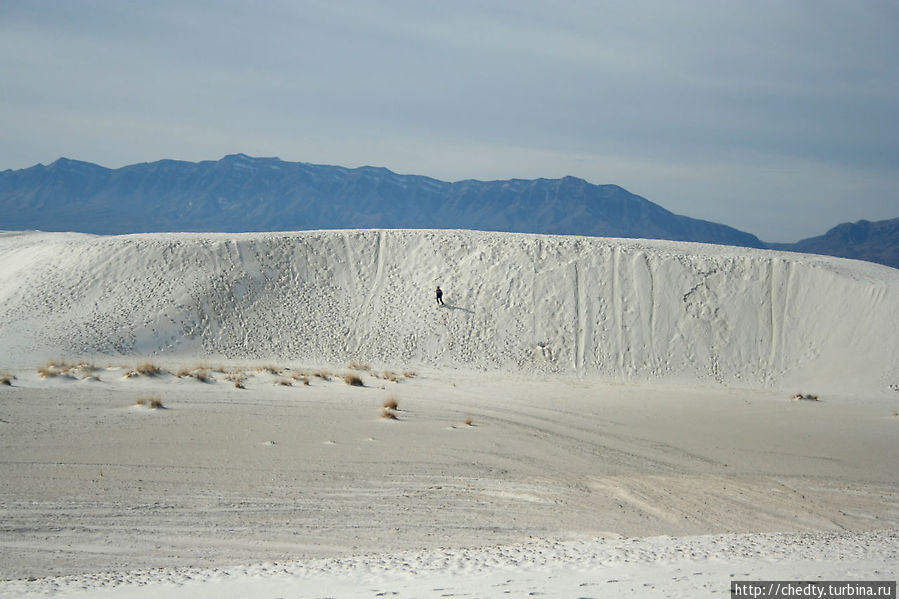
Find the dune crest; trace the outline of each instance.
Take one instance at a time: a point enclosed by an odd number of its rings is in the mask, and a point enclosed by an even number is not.
[[[361,360],[381,364],[586,375],[633,381],[662,379],[753,387],[788,387],[810,381],[822,388],[881,388],[896,382],[899,341],[893,327],[899,320],[899,271],[870,264],[817,256],[678,242],[458,231],[355,230],[240,234],[151,234],[105,237],[76,234],[27,232],[0,234],[0,361],[11,366],[29,366],[48,357],[98,355],[205,356],[229,359],[274,359],[313,363]],[[445,307],[437,307],[433,290],[443,287]]]

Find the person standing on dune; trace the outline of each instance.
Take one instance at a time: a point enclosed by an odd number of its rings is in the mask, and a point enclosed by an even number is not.
[[[443,293],[440,287],[438,286],[436,290],[436,300],[438,305],[444,305],[443,298],[442,300]]]

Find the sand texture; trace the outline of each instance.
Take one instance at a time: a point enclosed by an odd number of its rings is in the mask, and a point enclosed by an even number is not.
[[[0,233],[0,374],[8,384],[0,385],[0,596],[195,597],[357,597],[658,596],[687,597],[727,593],[731,579],[896,579],[899,520],[899,335],[899,270],[846,260],[696,244],[450,231],[336,231],[280,234],[96,236],[36,233]],[[436,307],[432,288],[444,287],[446,307]]]

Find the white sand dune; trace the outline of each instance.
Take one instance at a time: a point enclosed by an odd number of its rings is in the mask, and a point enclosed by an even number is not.
[[[686,243],[451,231],[340,231],[241,235],[167,234],[102,237],[72,234],[10,233],[0,236],[0,364],[28,366],[40,359],[93,355],[178,355],[336,363],[357,360],[381,364],[595,375],[615,380],[676,379],[751,387],[813,384],[846,390],[883,387],[899,379],[899,337],[893,333],[899,318],[899,271],[872,264],[815,256]],[[432,292],[438,284],[446,290],[446,308],[436,311]]]
[[[899,369],[899,270],[849,260],[683,243],[445,231],[335,231],[230,235],[176,234],[111,237],[30,232],[0,234],[0,372],[11,384],[0,386],[0,597],[62,596],[85,597],[508,597],[700,596],[727,592],[731,579],[896,579],[899,518]],[[91,365],[44,377],[36,369],[47,359],[87,360]],[[147,359],[165,370],[156,376],[126,374]],[[380,418],[388,399],[398,400],[397,421]],[[176,373],[206,365],[207,383]],[[346,371],[362,377],[363,388],[343,384]],[[135,405],[139,398],[158,398],[166,409]],[[433,289],[444,287],[446,307],[435,306]],[[799,392],[818,394],[820,401],[790,401]],[[347,370],[351,361],[369,363],[371,370]]]

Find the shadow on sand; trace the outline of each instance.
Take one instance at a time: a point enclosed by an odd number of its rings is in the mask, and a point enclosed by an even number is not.
[[[441,307],[452,310],[457,310],[465,312],[470,314],[474,314],[474,311],[469,309],[449,304],[443,304],[439,307]]]

